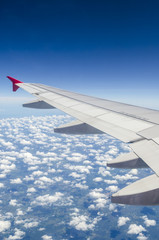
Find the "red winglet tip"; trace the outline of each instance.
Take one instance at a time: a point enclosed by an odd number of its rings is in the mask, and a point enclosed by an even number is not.
[[[7,76],[8,79],[12,81],[13,85],[13,91],[15,91],[20,87],[15,84],[19,83],[24,83],[16,79],[9,76]]]

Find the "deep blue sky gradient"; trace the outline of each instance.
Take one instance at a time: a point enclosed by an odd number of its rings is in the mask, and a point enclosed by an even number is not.
[[[101,97],[143,105],[150,107],[159,107],[158,101],[159,83],[159,2],[143,0],[123,1],[116,0],[110,1],[100,1],[88,0],[84,1],[72,0],[37,1],[23,0],[7,1],[0,1],[0,68],[1,96],[15,96],[11,91],[11,86],[5,75],[10,75],[24,82],[32,82],[41,83]],[[16,96],[28,96],[28,95],[21,90],[17,92]]]

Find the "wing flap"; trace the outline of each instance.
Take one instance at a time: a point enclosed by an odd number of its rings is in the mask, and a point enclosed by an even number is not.
[[[23,107],[29,108],[42,109],[54,109],[54,107],[50,105],[43,101],[35,100],[24,104],[23,103]]]
[[[159,205],[159,177],[154,174],[152,175],[147,177],[143,179],[137,181],[122,189],[116,193],[112,195],[111,201],[114,203],[126,204],[133,205]]]
[[[77,120],[78,121],[74,121],[70,123],[68,123],[59,127],[54,129],[54,132],[58,133],[71,134],[100,134],[104,133],[99,130],[87,124]]]
[[[130,146],[137,156],[143,160],[159,177],[159,145],[153,141],[151,140],[145,140],[147,139],[130,144]]]
[[[139,135],[149,140],[154,138],[159,137],[159,125],[155,125],[155,126],[149,128],[142,131],[138,132],[138,136]]]
[[[131,152],[124,154],[120,154],[117,158],[107,163],[108,168],[109,167],[118,168],[130,169],[139,168],[146,168],[149,166],[146,163],[133,152]]]

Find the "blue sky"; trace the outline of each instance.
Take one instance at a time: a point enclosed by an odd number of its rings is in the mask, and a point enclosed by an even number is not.
[[[159,20],[158,9],[159,5],[158,1],[120,1],[116,0],[112,1],[76,1],[72,0],[44,1],[24,1],[17,0],[13,1],[5,1],[1,2],[0,13],[0,28],[1,32],[0,45],[0,61],[1,97],[7,96],[14,97],[25,97],[30,96],[21,90],[16,93],[12,93],[10,83],[6,78],[7,74],[25,82],[32,82],[41,83],[91,95],[150,107],[159,108],[158,99],[159,80],[158,82],[159,70],[158,66],[159,44]]]

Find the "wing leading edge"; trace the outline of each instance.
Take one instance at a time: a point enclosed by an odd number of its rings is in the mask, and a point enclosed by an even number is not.
[[[23,105],[28,107],[43,108],[57,108],[70,115],[76,118],[78,121],[55,129],[55,132],[73,134],[89,134],[106,133],[124,142],[129,144],[133,152],[129,154],[123,154],[113,161],[108,163],[108,166],[113,167],[134,168],[149,167],[156,173],[150,177],[140,180],[119,191],[112,196],[112,202],[119,203],[137,205],[152,205],[159,204],[159,184],[156,184],[159,180],[159,111],[149,109],[126,104],[116,102],[88,96],[63,90],[52,87],[50,87],[40,84],[24,83],[11,77],[7,77],[13,82],[13,91],[16,91],[20,87],[37,98],[37,101]],[[144,188],[146,183],[147,188]]]

